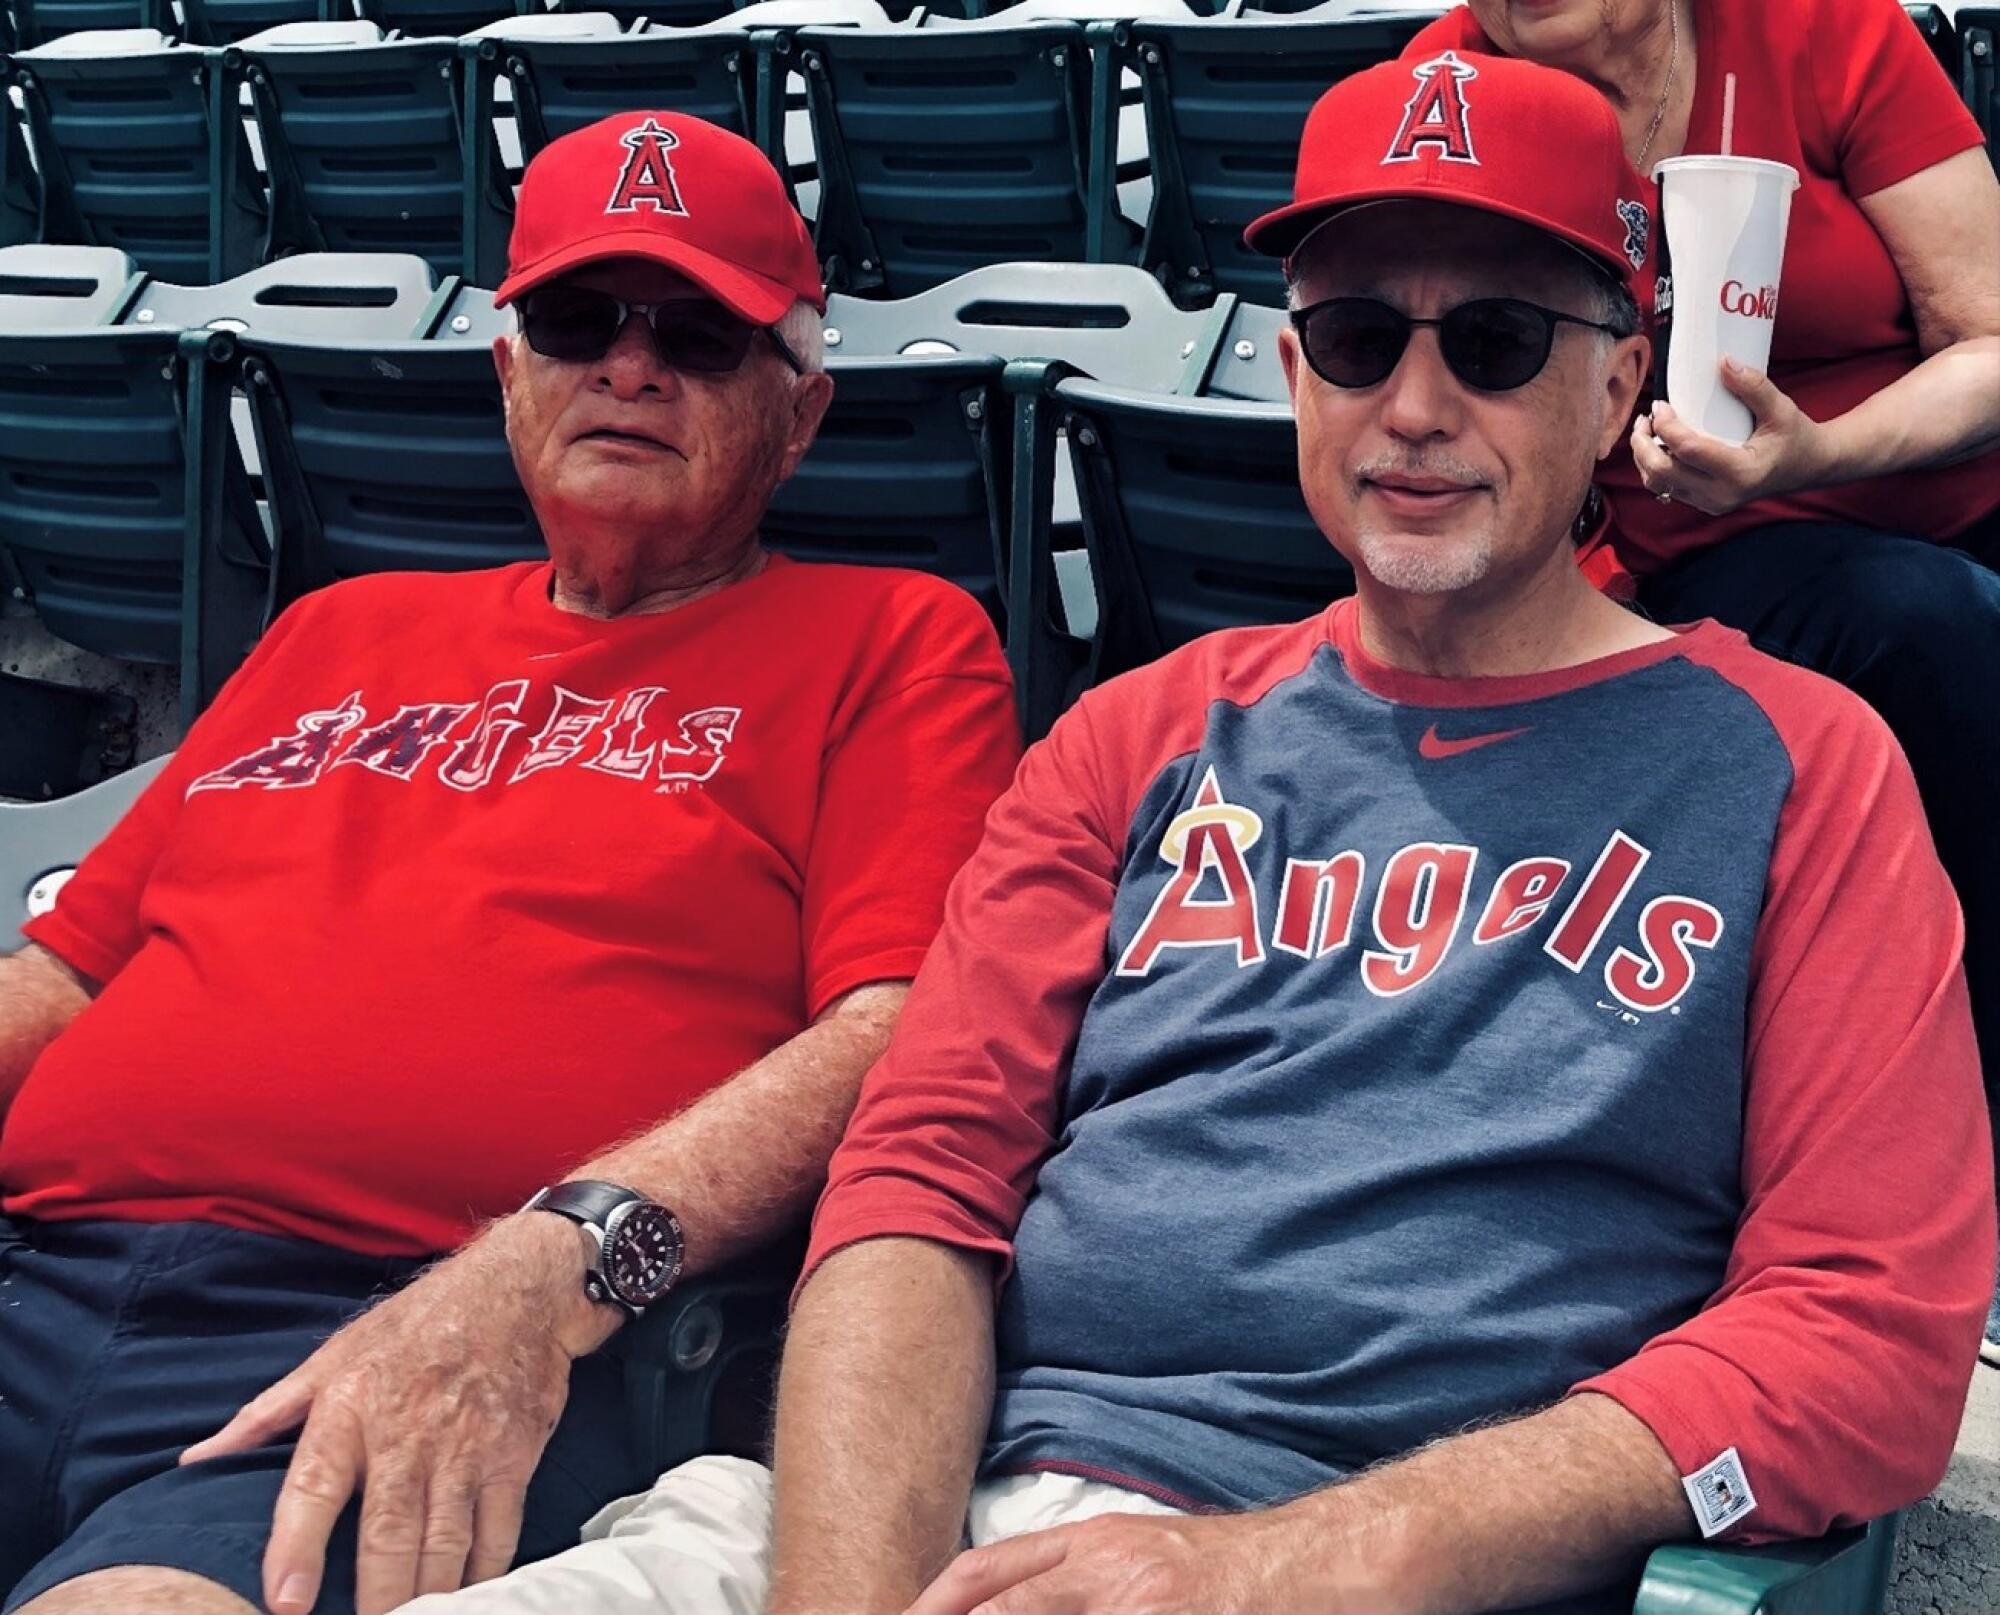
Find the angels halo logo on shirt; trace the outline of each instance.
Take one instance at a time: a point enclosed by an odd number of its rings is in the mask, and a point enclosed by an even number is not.
[[[1464,86],[1479,75],[1477,69],[1448,49],[1439,56],[1410,68],[1417,87],[1404,108],[1401,122],[1382,161],[1388,163],[1416,161],[1421,149],[1429,145],[1445,160],[1478,165],[1470,129]]]
[[[643,204],[659,212],[688,216],[669,153],[680,144],[679,137],[650,117],[620,138],[628,153],[604,212],[608,213],[637,213]]]

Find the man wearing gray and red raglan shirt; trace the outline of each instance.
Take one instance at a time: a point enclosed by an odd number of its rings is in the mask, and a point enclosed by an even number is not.
[[[1594,594],[1575,569],[1570,536],[1594,463],[1622,439],[1646,363],[1629,284],[1647,269],[1650,196],[1624,159],[1613,109],[1579,80],[1529,64],[1450,54],[1366,71],[1328,92],[1306,128],[1294,204],[1252,227],[1252,244],[1287,256],[1296,314],[1285,339],[1309,506],[1357,572],[1358,596],[1303,624],[1218,633],[1085,697],[1025,763],[951,892],[945,925],[832,1165],[782,1370],[774,1489],[758,1465],[707,1457],[667,1476],[602,1539],[463,1598],[468,1608],[944,1615],[1379,1615],[1509,1608],[1630,1609],[1632,1573],[1650,1546],[1679,1536],[1802,1536],[1910,1503],[1943,1473],[1973,1362],[1994,1261],[1992,1173],[1959,951],[1960,920],[1895,741],[1856,697],[1709,622],[1666,630]]]

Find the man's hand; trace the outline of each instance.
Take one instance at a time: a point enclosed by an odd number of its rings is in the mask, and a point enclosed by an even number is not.
[[[961,1553],[909,1609],[905,1615],[1262,1615],[1299,1607],[1271,1577],[1274,1560],[1260,1549],[1267,1522],[1259,1516],[1169,1517],[1112,1514],[1020,1536]],[[1321,1615],[1375,1606],[1343,1601],[1312,1606]]]
[[[304,1424],[277,1503],[263,1570],[264,1599],[275,1615],[305,1615],[318,1597],[329,1535],[348,1500],[361,1488],[356,1608],[359,1615],[379,1615],[423,1592],[445,1592],[507,1571],[518,1542],[526,1487],[566,1400],[571,1362],[609,1337],[616,1315],[584,1297],[582,1231],[554,1214],[524,1213],[497,1224],[482,1237],[337,1333],[300,1367],[246,1405],[220,1432],[182,1453],[183,1464],[258,1447]]]
[[[1720,370],[1725,387],[1749,407],[1753,416],[1752,436],[1739,447],[1690,427],[1664,400],[1635,419],[1629,442],[1645,488],[1713,515],[1725,514],[1760,499],[1779,496],[1830,480],[1830,452],[1823,427],[1808,416],[1763,373],[1725,359]]]

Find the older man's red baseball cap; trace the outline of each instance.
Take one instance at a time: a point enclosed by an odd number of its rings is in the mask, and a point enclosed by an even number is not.
[[[1380,64],[1337,83],[1316,102],[1302,134],[1293,201],[1250,224],[1244,241],[1254,251],[1287,258],[1313,229],[1341,211],[1363,203],[1395,199],[1432,200],[1496,213],[1542,229],[1593,259],[1635,289],[1649,257],[1653,221],[1650,189],[1627,160],[1617,117],[1607,98],[1581,80],[1551,67],[1480,53],[1446,50],[1427,58]]]
[[[756,146],[739,136],[691,115],[637,110],[605,119],[552,141],[528,164],[518,198],[507,273],[493,300],[502,306],[535,286],[586,264],[626,257],[649,259],[678,271],[745,320],[760,325],[774,325],[801,298],[824,312],[825,294],[811,237],[774,166]]]

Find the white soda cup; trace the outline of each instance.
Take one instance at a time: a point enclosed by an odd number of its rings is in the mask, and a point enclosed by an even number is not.
[[[1668,338],[1667,400],[1688,425],[1735,445],[1747,441],[1754,426],[1750,409],[1723,386],[1719,364],[1725,356],[1762,371],[1768,365],[1792,196],[1800,181],[1796,171],[1784,163],[1736,156],[1706,155],[1664,159],[1652,172],[1661,189],[1661,211],[1672,275],[1672,311]]]

